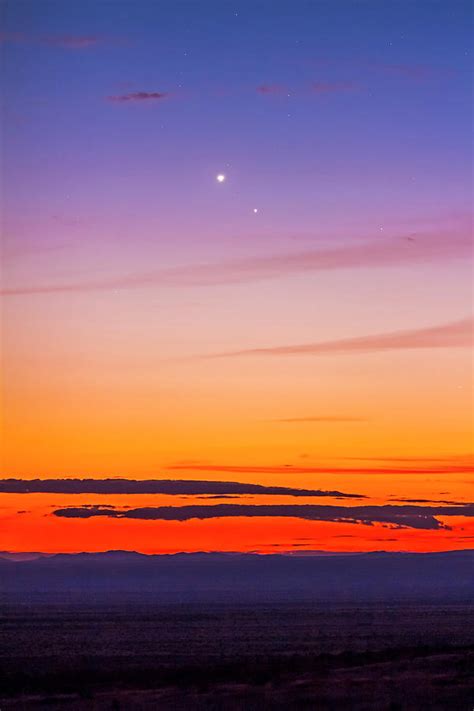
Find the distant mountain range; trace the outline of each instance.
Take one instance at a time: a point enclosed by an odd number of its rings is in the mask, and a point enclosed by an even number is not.
[[[311,555],[279,554],[201,553],[165,555],[146,555],[129,551],[47,555],[38,553],[22,554],[0,553],[0,594],[26,598],[44,594],[74,595],[78,596],[143,594],[149,598],[166,601],[174,600],[189,601],[241,599],[261,601],[289,599],[343,601],[399,600],[471,600],[474,595],[474,549],[437,553],[395,553],[379,552],[355,554],[326,554],[316,551]]]
[[[18,552],[0,551],[0,559],[4,559],[14,561],[22,561],[33,560],[42,557],[49,557],[54,554],[49,554],[38,552]]]

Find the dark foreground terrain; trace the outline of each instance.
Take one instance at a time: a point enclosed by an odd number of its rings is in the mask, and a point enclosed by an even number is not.
[[[239,603],[163,603],[144,596],[106,596],[87,601],[36,594],[35,600],[20,602],[4,595],[0,607],[0,709],[36,709],[292,709],[447,709],[471,711],[474,703],[474,646],[473,609],[468,603],[331,603],[317,602]]]
[[[474,551],[423,554],[383,553],[348,555],[269,555],[205,553],[149,556],[123,550],[92,554],[43,556],[36,554],[16,559],[9,554],[0,554],[0,709],[39,709],[211,709],[274,709],[435,710],[470,711],[474,706],[474,610],[471,604],[474,587]]]

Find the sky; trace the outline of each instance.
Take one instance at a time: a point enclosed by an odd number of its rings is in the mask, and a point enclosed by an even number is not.
[[[202,550],[283,551],[445,550],[472,547],[474,536],[472,432],[472,15],[468,1],[280,1],[6,1],[2,7],[1,53],[5,79],[2,97],[2,449],[0,495],[0,550],[58,552],[129,549],[152,553]],[[179,484],[137,487],[136,481],[203,481],[196,490]],[[262,484],[258,493],[234,484]]]

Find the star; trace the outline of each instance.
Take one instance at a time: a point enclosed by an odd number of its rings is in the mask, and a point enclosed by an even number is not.
[[[222,183],[225,181],[226,177],[225,175],[221,173],[222,174],[218,174],[216,177],[217,182]]]
[[[255,214],[258,213],[258,208],[253,208],[253,211]]]

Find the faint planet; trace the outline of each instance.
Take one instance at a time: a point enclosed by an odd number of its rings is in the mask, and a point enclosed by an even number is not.
[[[218,174],[216,177],[217,182],[222,183],[225,181],[226,177],[225,175],[221,173],[222,174]]]

